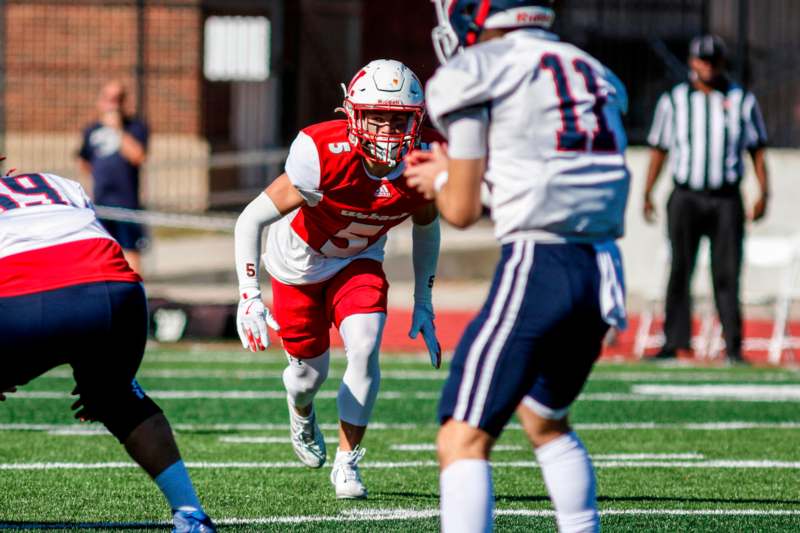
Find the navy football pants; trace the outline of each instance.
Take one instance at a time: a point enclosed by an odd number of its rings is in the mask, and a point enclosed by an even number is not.
[[[0,390],[24,384],[55,367],[64,364],[70,364],[82,400],[91,418],[101,421],[122,442],[138,424],[160,410],[144,393],[134,379],[142,359],[147,335],[148,319],[145,293],[141,284],[126,282],[95,282],[19,296],[0,298],[0,340],[2,347],[0,358]]]
[[[467,328],[456,350],[440,401],[439,416],[442,423],[451,418],[468,423],[497,437],[523,399],[536,405],[539,413],[546,412],[549,418],[560,418],[581,391],[600,352],[608,325],[603,321],[599,304],[600,278],[595,250],[591,245],[567,244],[537,244],[531,241],[518,241],[504,245],[488,298],[478,315]]]

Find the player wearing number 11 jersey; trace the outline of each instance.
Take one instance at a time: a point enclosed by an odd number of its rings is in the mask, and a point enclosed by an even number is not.
[[[440,403],[441,428],[437,439],[440,465],[442,531],[464,533],[492,530],[492,485],[489,458],[492,447],[515,410],[532,444],[555,510],[560,532],[587,532],[599,530],[593,468],[586,449],[568,424],[567,412],[586,381],[609,325],[624,325],[621,262],[614,240],[621,236],[629,181],[624,155],[626,140],[620,117],[626,106],[625,88],[609,70],[590,55],[547,31],[554,17],[551,0],[434,0],[440,25],[434,31],[434,43],[442,64],[427,86],[428,113],[448,139],[448,149],[435,145],[429,154],[411,154],[407,159],[406,181],[428,197],[434,197],[443,219],[465,228],[480,218],[483,203],[490,209],[502,253],[486,303],[465,332],[454,355]]]
[[[347,366],[337,398],[340,423],[339,446],[331,476],[337,498],[365,498],[367,493],[356,465],[365,451],[360,447],[379,388],[378,350],[386,317],[388,284],[382,266],[387,231],[410,217],[413,221],[414,307],[410,337],[421,332],[435,368],[440,364],[440,349],[434,333],[431,291],[439,250],[438,214],[433,203],[408,186],[402,178],[404,155],[439,137],[434,132],[421,130],[425,102],[420,82],[411,70],[395,60],[375,60],[359,71],[345,89],[343,108],[347,118],[312,125],[302,130],[291,146],[284,173],[246,207],[235,226],[236,266],[241,297],[237,321],[243,346],[257,352],[268,347],[267,324],[277,330],[290,363],[282,374],[288,397],[292,445],[300,460],[309,467],[320,468],[326,460],[325,444],[316,421],[312,400],[327,376],[329,363],[329,328],[336,325],[346,346]],[[264,263],[271,276],[274,316],[263,305],[257,278],[261,235],[263,226],[270,225]]]

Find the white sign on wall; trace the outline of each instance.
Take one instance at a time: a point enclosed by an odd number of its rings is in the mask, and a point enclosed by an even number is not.
[[[269,77],[270,41],[270,20],[259,16],[231,16],[227,17],[213,16],[207,19],[205,23],[204,71],[206,78],[213,81],[264,81]]]

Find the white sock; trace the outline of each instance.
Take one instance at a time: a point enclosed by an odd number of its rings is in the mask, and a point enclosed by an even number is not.
[[[552,502],[555,508],[559,533],[586,532],[595,532],[600,530],[600,522],[597,508],[595,478],[592,463],[583,444],[574,432],[570,432],[536,449],[535,453]]]
[[[440,498],[442,529],[442,533],[478,533],[491,532],[493,525],[492,518],[494,501],[493,496],[491,467],[487,461],[475,459],[460,459],[448,466],[440,475]]]
[[[173,510],[190,511],[196,510],[204,512],[195,491],[188,473],[182,460],[179,460],[162,471],[154,480],[164,495]]]

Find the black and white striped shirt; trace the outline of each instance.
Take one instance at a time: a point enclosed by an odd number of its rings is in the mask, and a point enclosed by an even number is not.
[[[685,82],[664,93],[658,102],[651,130],[647,142],[653,147],[670,152],[670,168],[676,185],[694,190],[716,190],[738,186],[744,172],[743,150],[752,150],[765,146],[767,139],[764,123],[758,104],[753,94],[734,83],[728,82],[726,87],[714,90],[707,94],[694,88],[690,83]]]

